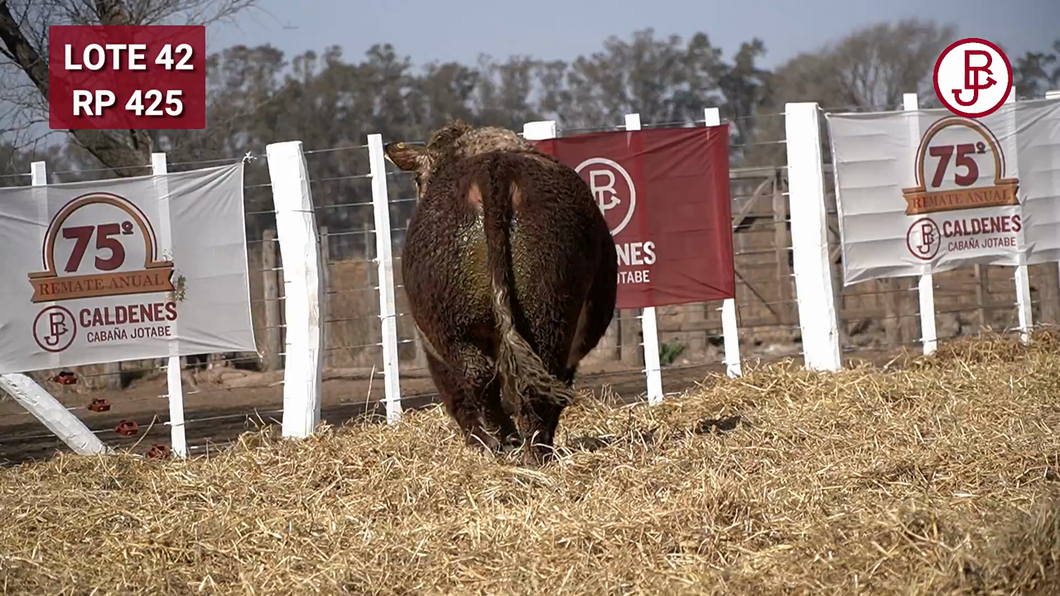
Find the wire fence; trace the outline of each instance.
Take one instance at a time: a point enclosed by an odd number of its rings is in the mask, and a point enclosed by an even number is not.
[[[321,308],[324,334],[322,416],[327,423],[340,424],[363,414],[377,414],[384,399],[385,364],[378,231],[375,225],[373,178],[368,145],[309,148],[303,151],[320,241],[323,287]],[[185,426],[190,454],[206,453],[256,425],[279,422],[283,412],[286,350],[285,285],[267,156],[249,156],[245,179],[245,208],[252,315],[259,352],[183,358]],[[730,177],[737,324],[741,359],[745,365],[803,356],[798,297],[795,283],[784,113],[755,115],[756,134],[733,143]],[[136,446],[139,453],[170,442],[166,361],[146,360],[38,372],[30,375],[110,446]],[[844,287],[834,187],[826,165],[825,192],[829,250],[842,350],[846,356],[886,362],[903,350],[922,350],[917,281],[912,279],[880,280]],[[721,301],[656,308],[658,343],[664,393],[674,395],[727,368]],[[1010,330],[1018,326],[1013,268],[977,266],[934,275],[935,309],[939,342],[988,329]],[[404,407],[438,400],[409,308],[400,270],[405,237],[417,200],[413,176],[389,166],[385,172],[390,222],[386,235],[392,244],[399,390]],[[645,367],[642,310],[618,310],[602,342],[581,364],[576,384],[603,400],[619,393],[626,400],[645,394]],[[15,461],[46,454],[57,447],[57,439],[16,403],[0,394],[0,460]],[[1030,267],[1033,320],[1037,323],[1060,323],[1060,284],[1056,264]],[[110,171],[50,172],[49,183],[98,179],[115,175]],[[168,164],[172,173],[235,160],[211,160]],[[646,123],[643,128],[705,125],[700,122]],[[560,131],[561,136],[624,128],[619,126]],[[139,429],[130,435],[119,432],[122,421],[134,421]],[[3,184],[27,185],[23,177],[9,177]],[[130,169],[138,176],[152,173],[147,167]],[[424,139],[386,139],[390,141],[419,142]]]

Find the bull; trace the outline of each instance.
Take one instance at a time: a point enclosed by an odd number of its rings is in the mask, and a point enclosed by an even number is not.
[[[412,314],[424,348],[430,373],[449,416],[456,422],[467,444],[500,451],[525,446],[527,461],[542,462],[550,456],[561,413],[574,399],[573,383],[579,363],[598,343],[612,320],[616,303],[618,257],[609,228],[586,183],[573,169],[508,130],[494,127],[477,128],[455,120],[433,133],[425,146],[390,142],[384,149],[386,157],[401,170],[414,173],[418,200],[408,229],[402,259],[402,275]]]

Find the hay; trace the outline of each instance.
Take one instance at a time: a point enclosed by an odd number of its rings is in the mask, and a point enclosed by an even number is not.
[[[147,460],[125,455],[94,459],[65,456],[0,472],[0,586],[6,593],[245,594],[347,593],[352,594],[636,594],[1048,594],[1060,591],[1060,344],[1042,335],[1030,349],[1004,339],[956,342],[904,369],[883,371],[867,367],[819,376],[787,363],[749,370],[741,380],[714,379],[705,387],[656,408],[577,405],[564,416],[557,444],[571,450],[547,467],[527,468],[489,459],[462,446],[441,410],[412,413],[400,425],[327,429],[318,437],[296,443],[250,433],[229,453],[184,462]]]

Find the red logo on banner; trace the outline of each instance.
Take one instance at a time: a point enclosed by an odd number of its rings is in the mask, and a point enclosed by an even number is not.
[[[206,123],[205,26],[50,26],[49,31],[49,119],[51,129],[205,129]]]
[[[584,171],[588,171],[588,178],[583,174],[600,209],[608,223],[613,236],[621,232],[629,222],[635,212],[636,204],[636,186],[628,172],[619,164],[609,159],[601,157],[594,157],[584,161],[573,169],[580,174]]]
[[[1013,83],[1013,73],[1010,61],[997,45],[984,39],[966,38],[953,43],[942,52],[936,62],[933,73],[933,83],[937,96],[943,105],[954,114],[968,118],[980,118],[993,113],[1001,107],[1009,96]]]
[[[554,156],[577,171],[588,185],[614,237],[619,263],[618,308],[624,309],[712,301],[735,297],[735,287],[729,181],[729,149],[728,126],[699,128],[679,128],[588,134],[536,142],[537,149]]]

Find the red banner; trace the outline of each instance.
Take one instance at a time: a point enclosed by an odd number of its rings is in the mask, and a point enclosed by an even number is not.
[[[653,129],[640,131],[595,133],[536,142],[537,149],[552,155],[579,172],[589,186],[611,229],[619,259],[618,308],[625,309],[712,301],[735,297],[735,289],[729,179],[729,146],[728,125],[710,127]]]

